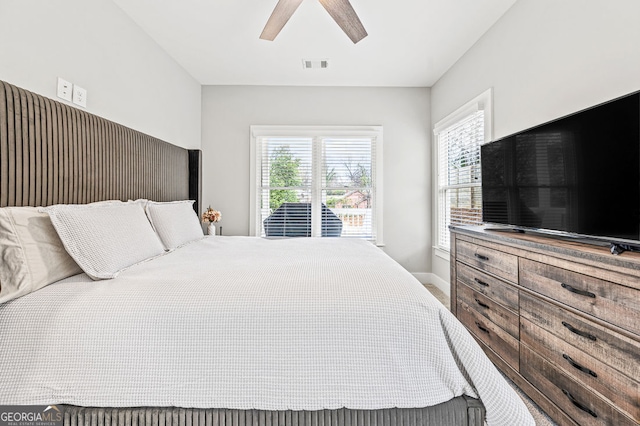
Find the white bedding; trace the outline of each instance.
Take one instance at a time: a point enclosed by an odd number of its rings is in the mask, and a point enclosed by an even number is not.
[[[66,404],[111,407],[145,406],[282,410],[361,409],[432,406],[463,394],[481,398],[487,410],[488,425],[531,425],[535,424],[521,400],[511,389],[463,326],[405,270],[369,242],[345,239],[292,239],[272,240],[244,237],[206,237],[165,255],[123,271],[116,279],[94,283],[83,275],[72,277],[0,306],[0,404]]]

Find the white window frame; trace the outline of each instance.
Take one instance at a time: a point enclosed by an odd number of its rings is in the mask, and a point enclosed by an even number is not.
[[[483,144],[490,142],[493,138],[493,112],[492,101],[493,95],[491,87],[435,124],[433,132],[434,136],[433,150],[434,152],[434,161],[436,172],[434,205],[435,207],[434,215],[435,221],[434,227],[435,231],[435,235],[433,248],[436,255],[448,260],[449,258],[450,247],[445,247],[440,244],[440,234],[441,230],[440,225],[441,214],[440,197],[440,174],[444,171],[440,170],[439,159],[439,137],[442,132],[471,115],[481,110],[484,110],[484,137]]]
[[[251,125],[250,130],[250,219],[249,228],[251,236],[258,236],[261,229],[261,219],[257,213],[257,209],[259,193],[257,189],[260,185],[261,165],[257,156],[257,142],[259,138],[296,137],[323,138],[339,137],[366,138],[373,138],[376,148],[374,188],[375,196],[375,213],[373,227],[375,231],[375,241],[372,242],[378,246],[384,246],[383,230],[383,126],[289,126]],[[312,216],[312,222],[321,222],[319,211]],[[314,144],[314,150],[322,149],[319,144]],[[315,190],[318,201],[320,196],[320,191]],[[317,162],[315,167],[321,167],[321,163]],[[313,184],[320,185],[319,181]]]

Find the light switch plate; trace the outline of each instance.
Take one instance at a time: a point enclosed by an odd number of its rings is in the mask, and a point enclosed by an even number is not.
[[[85,108],[86,108],[87,104],[87,91],[83,88],[76,85],[73,85],[73,103]]]
[[[71,102],[72,100],[72,83],[69,82],[59,77],[58,76],[57,89],[57,96],[63,99]]]

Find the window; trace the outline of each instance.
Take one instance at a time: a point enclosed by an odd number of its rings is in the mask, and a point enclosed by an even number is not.
[[[347,237],[368,239],[378,244],[382,244],[382,208],[381,169],[382,127],[346,127],[252,126],[251,151],[251,234],[266,237],[288,236],[325,237]]]
[[[441,121],[437,123],[434,130],[437,153],[438,190],[437,201],[437,248],[450,251],[450,238],[449,225],[467,225],[480,224],[482,219],[481,169],[480,164],[480,146],[491,139],[491,91],[488,90]]]

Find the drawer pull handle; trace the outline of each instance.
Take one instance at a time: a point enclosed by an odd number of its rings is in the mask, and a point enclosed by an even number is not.
[[[484,282],[477,278],[474,278],[474,281],[479,284],[483,286],[484,286],[488,287],[489,285],[488,283]]]
[[[594,377],[598,377],[596,373],[588,368],[584,367],[574,361],[569,355],[565,354],[563,354],[563,358],[572,366],[577,369],[588,374],[589,374]]]
[[[489,305],[486,304],[482,302],[476,298],[475,300],[478,305],[486,309],[490,309]]]
[[[586,296],[592,298],[596,298],[596,294],[586,291],[577,289],[567,284],[563,283],[560,285],[567,290],[571,292],[579,295]]]
[[[477,253],[475,253],[475,257],[482,261],[488,261],[489,259],[488,257]]]
[[[489,330],[482,325],[482,324],[477,321],[475,323],[478,328],[483,332],[489,334],[490,334]]]
[[[584,411],[589,414],[593,417],[596,418],[598,417],[596,413],[576,400],[567,390],[563,389],[562,388],[562,392],[567,396],[574,406],[575,406],[581,410]]]
[[[572,326],[566,322],[563,321],[562,324],[564,326],[568,329],[575,334],[576,334],[589,339],[593,341],[597,340],[596,336],[595,336],[591,334],[577,329]]]

